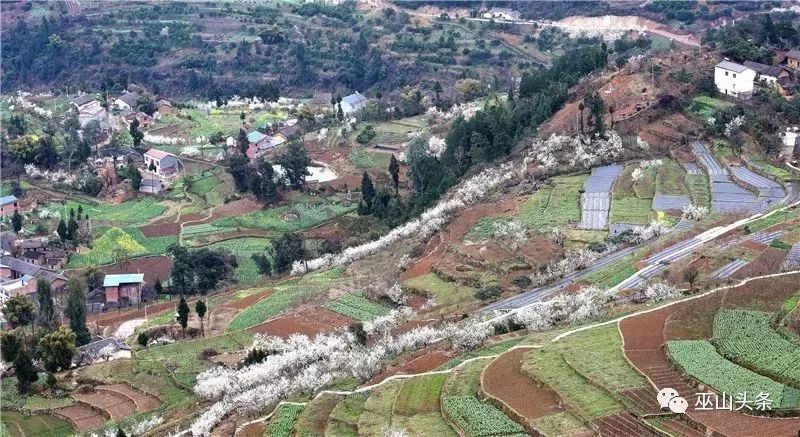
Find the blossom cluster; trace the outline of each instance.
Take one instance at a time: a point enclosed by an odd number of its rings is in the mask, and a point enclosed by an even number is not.
[[[531,277],[533,286],[541,286],[575,271],[584,269],[590,263],[596,259],[597,253],[586,250],[580,250],[567,252],[563,258],[559,260],[552,260],[545,265],[535,274]]]
[[[579,169],[590,168],[605,160],[613,159],[621,154],[623,149],[621,136],[612,130],[607,138],[600,136],[577,135],[573,136],[559,135],[553,135],[546,139],[536,139],[531,146],[531,153],[525,160],[526,165],[530,164],[535,161],[541,164],[545,170],[569,166]]]
[[[560,294],[547,301],[535,303],[521,308],[513,313],[513,320],[532,331],[540,331],[549,329],[566,322],[576,323],[600,316],[610,300],[606,292],[595,286],[588,286],[574,294]]]
[[[632,229],[633,235],[633,241],[637,244],[641,243],[668,232],[668,228],[666,228],[663,224],[659,222],[654,220],[647,226],[637,226]]]
[[[175,145],[187,143],[185,139],[180,137],[172,137],[160,135],[152,134],[145,131],[143,139],[146,142],[158,144]]]
[[[682,208],[682,216],[687,219],[698,221],[708,216],[710,212],[709,208],[704,206],[698,206],[691,204]]]
[[[46,179],[52,182],[74,183],[77,178],[75,175],[64,170],[48,171],[50,170],[43,170],[37,167],[33,164],[26,164],[24,167],[26,174],[31,177],[37,179]]]
[[[445,140],[436,136],[431,136],[428,141],[428,143],[426,151],[428,155],[436,158],[440,158],[444,153],[446,149],[446,144]]]
[[[20,109],[28,112],[32,112],[37,115],[44,118],[52,118],[53,114],[52,111],[44,109],[28,99],[32,96],[29,92],[18,91],[15,95],[11,96],[9,100],[10,103],[9,110],[13,111],[16,109]]]
[[[238,369],[218,367],[206,371],[198,375],[194,391],[200,397],[215,403],[191,424],[192,435],[209,435],[212,429],[231,411],[254,412],[275,404],[286,397],[300,393],[312,393],[320,390],[338,378],[355,377],[364,380],[381,370],[386,358],[406,351],[415,350],[440,341],[450,341],[454,347],[472,348],[481,344],[492,332],[492,328],[472,323],[458,325],[450,323],[437,327],[423,326],[395,336],[385,334],[370,346],[361,345],[352,334],[345,332],[318,335],[313,339],[296,333],[285,340],[274,338],[257,338],[253,343],[269,348],[269,354],[263,361]]]
[[[740,115],[733,118],[727,123],[726,123],[724,132],[727,137],[729,137],[742,126],[745,120],[743,115]]]

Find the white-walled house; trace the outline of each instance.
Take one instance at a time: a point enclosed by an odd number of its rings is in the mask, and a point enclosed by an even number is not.
[[[724,60],[715,66],[714,82],[719,92],[737,98],[748,98],[752,95],[756,73],[753,69],[747,67],[730,61]]]
[[[170,178],[178,174],[180,170],[180,162],[176,156],[167,152],[155,149],[151,149],[143,154],[145,168],[160,177],[165,178]]]
[[[340,103],[342,109],[343,115],[348,115],[356,112],[360,110],[366,106],[367,98],[362,95],[358,92],[354,92],[356,93],[343,97]]]

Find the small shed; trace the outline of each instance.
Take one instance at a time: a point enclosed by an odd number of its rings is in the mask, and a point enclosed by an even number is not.
[[[107,304],[114,304],[117,306],[136,304],[140,301],[142,289],[145,283],[143,274],[138,273],[136,274],[110,274],[105,276],[103,284],[105,295],[105,300]]]

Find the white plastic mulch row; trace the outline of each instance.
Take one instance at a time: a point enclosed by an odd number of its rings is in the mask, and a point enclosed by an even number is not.
[[[616,179],[622,171],[623,166],[619,165],[611,165],[609,166],[597,167],[592,170],[591,174],[584,183],[584,192],[581,196],[582,214],[578,228],[600,230],[608,228],[608,217],[610,209],[611,195],[611,189]]]
[[[720,280],[727,278],[743,267],[749,263],[743,260],[734,260],[719,269],[711,275],[711,278]]]

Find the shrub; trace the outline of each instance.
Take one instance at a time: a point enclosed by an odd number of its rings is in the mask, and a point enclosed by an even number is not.
[[[499,287],[496,285],[490,285],[485,287],[484,287],[475,292],[474,296],[478,299],[485,301],[493,299],[499,297],[501,293]]]

